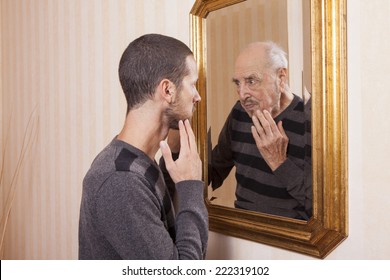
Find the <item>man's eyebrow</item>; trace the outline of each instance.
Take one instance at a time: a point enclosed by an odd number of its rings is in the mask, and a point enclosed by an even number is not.
[[[244,77],[245,80],[250,79],[258,79],[260,78],[256,75],[254,74],[249,75],[248,77]]]
[[[250,75],[242,78],[245,80],[252,79],[259,79],[259,77],[257,75],[253,74]],[[239,80],[238,78],[234,78],[233,76],[232,81],[232,82],[236,83],[240,81]]]

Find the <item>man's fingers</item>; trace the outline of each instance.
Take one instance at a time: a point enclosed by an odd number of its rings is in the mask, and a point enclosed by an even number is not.
[[[271,124],[275,122],[270,114],[267,110],[265,110],[262,112],[259,110],[257,110],[256,113],[261,125],[263,129],[265,134],[270,135],[272,135],[273,131],[271,127]],[[266,117],[266,114],[269,115],[269,118]]]
[[[166,167],[172,179],[176,183],[185,180],[200,180],[202,175],[201,162],[197,153],[195,138],[189,122],[188,120],[184,121],[179,121],[180,147],[179,157],[175,162],[173,159],[171,153],[171,149],[165,141],[160,141],[160,147],[163,157],[165,161]]]
[[[260,145],[261,139],[259,135],[258,130],[253,126],[251,126],[251,131],[255,141],[257,145]]]
[[[269,127],[273,134],[277,133],[277,127],[275,122],[270,113],[266,109],[265,111],[264,109],[263,114],[265,118],[268,123]]]
[[[257,130],[258,137],[262,137],[264,134],[264,130],[258,118],[257,114],[253,114],[252,119],[254,126],[253,128]]]
[[[184,122],[186,130],[189,143],[190,150],[195,150],[196,152],[196,145],[195,136],[193,132],[192,128],[188,119]]]
[[[185,126],[182,120],[180,120],[178,126],[179,126],[180,142],[180,153],[189,149],[188,138],[188,137]]]
[[[283,136],[286,138],[288,138],[288,137],[283,127],[282,122],[283,121],[279,121],[278,123],[278,127],[280,132],[282,135]]]

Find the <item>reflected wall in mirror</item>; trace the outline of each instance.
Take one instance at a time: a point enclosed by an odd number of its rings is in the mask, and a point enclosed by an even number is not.
[[[205,193],[205,199],[209,212],[210,230],[275,246],[321,258],[325,257],[345,239],[348,233],[347,214],[347,125],[346,58],[346,4],[344,0],[261,1],[227,0],[197,0],[191,11],[192,46],[199,68],[198,89],[202,98],[193,119],[194,130],[198,141],[198,148],[203,161],[204,181],[209,181],[208,167],[210,146],[210,139],[219,133],[217,126],[222,124],[211,124],[215,118],[208,118],[213,114],[221,114],[215,120],[224,120],[236,98],[231,82],[234,61],[240,49],[249,42],[261,40],[272,40],[277,42],[288,52],[290,85],[297,94],[311,92],[312,116],[312,162],[313,216],[307,221],[277,216],[234,208],[229,200],[220,203],[215,199],[211,202],[213,195],[208,188]],[[221,43],[220,36],[225,36],[228,43]],[[225,11],[232,11],[233,15],[225,15]],[[211,125],[213,131],[208,135],[208,129]],[[223,93],[223,98],[216,96],[219,92]],[[259,21],[259,17],[264,18],[264,22]],[[222,56],[220,52],[227,53]],[[228,87],[222,89],[221,85]],[[220,106],[221,102],[227,103]]]
[[[309,111],[309,104],[306,109],[302,102],[297,102],[298,98],[274,117],[276,121],[283,121],[289,140],[287,147],[288,160],[274,174],[258,151],[250,130],[251,122],[240,105],[236,104],[239,98],[235,84],[231,82],[234,75],[235,61],[241,50],[251,42],[266,41],[276,42],[287,54],[288,64],[288,84],[292,93],[302,98],[309,99],[311,88],[310,21],[310,0],[274,0],[248,0],[210,12],[207,17],[206,33],[207,49],[207,127],[210,139],[209,147],[214,151],[209,156],[209,162],[213,163],[208,177],[212,181],[208,189],[208,197],[212,204],[248,210],[306,220],[310,219],[312,208],[311,160],[310,113],[304,114],[305,111]],[[231,110],[236,117],[228,118],[236,122],[229,127],[235,133],[229,132],[231,139],[222,138],[217,147],[220,132]],[[264,102],[258,98],[264,99],[261,90],[249,91],[242,95],[242,101]],[[227,175],[226,166],[232,166],[231,172],[221,185],[222,179]],[[239,132],[231,127],[240,127]],[[233,150],[233,153],[225,153],[226,150]],[[283,91],[281,100],[286,99]],[[285,174],[293,174],[293,178]],[[275,105],[279,105],[277,100]],[[263,109],[268,109],[262,105]]]

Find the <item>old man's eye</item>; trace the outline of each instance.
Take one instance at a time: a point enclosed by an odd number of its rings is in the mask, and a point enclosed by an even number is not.
[[[232,81],[238,88],[240,85],[240,84],[239,80],[233,79]]]

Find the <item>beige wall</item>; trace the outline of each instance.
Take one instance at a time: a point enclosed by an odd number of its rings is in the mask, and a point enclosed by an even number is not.
[[[78,217],[82,179],[94,157],[112,138],[121,128],[125,114],[125,100],[120,88],[117,71],[120,56],[129,42],[142,34],[154,32],[173,36],[189,43],[189,13],[194,0],[159,0],[155,1],[121,0],[0,0],[1,14],[2,85],[3,99],[1,105],[2,125],[2,149],[6,145],[4,179],[1,186],[1,200],[4,204],[13,194],[9,192],[11,184],[16,194],[5,237],[3,259],[77,259]],[[25,142],[26,152],[22,166],[17,164],[24,139],[32,142]],[[1,207],[2,220],[7,212]],[[21,171],[12,183],[16,170]]]
[[[194,0],[119,0],[115,1],[59,0],[0,0],[1,84],[0,94],[1,120],[1,150],[5,149],[5,175],[1,187],[1,214],[3,218],[10,185],[14,187],[16,194],[4,241],[3,259],[77,259],[77,230],[82,178],[96,154],[117,133],[123,122],[125,107],[116,72],[120,55],[130,41],[144,33],[157,32],[177,37],[185,42],[189,42],[189,13]],[[390,81],[386,76],[390,62],[387,53],[390,48],[390,30],[382,26],[389,26],[390,0],[357,1],[348,0],[349,161],[349,196],[350,236],[327,259],[365,259],[390,258],[390,221],[388,217],[390,205],[387,200],[390,196],[388,162],[390,152],[387,143],[390,136],[390,114],[388,110]],[[239,259],[309,259],[302,255],[251,242],[210,232],[208,258]],[[17,164],[23,144],[25,148],[23,164]],[[19,170],[18,176],[14,177],[15,170]]]

